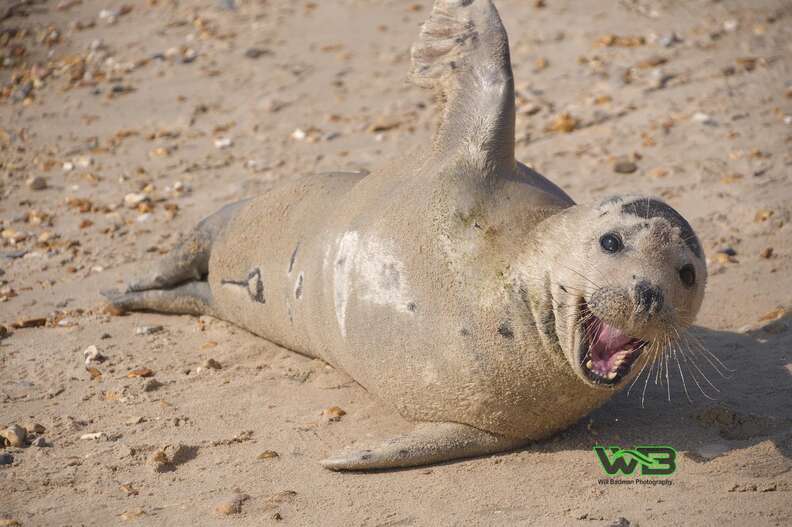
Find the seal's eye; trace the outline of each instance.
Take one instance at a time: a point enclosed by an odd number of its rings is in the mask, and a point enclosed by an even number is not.
[[[619,251],[623,248],[623,244],[621,238],[617,234],[613,233],[607,233],[601,237],[599,241],[601,246],[606,252],[611,253],[615,253]]]
[[[696,278],[695,274],[695,270],[692,264],[686,264],[679,270],[679,274],[680,278],[684,285],[688,287],[692,287],[695,283]]]

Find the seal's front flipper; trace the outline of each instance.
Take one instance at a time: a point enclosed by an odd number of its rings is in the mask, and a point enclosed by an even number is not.
[[[111,305],[123,311],[152,311],[166,313],[199,315],[212,315],[214,311],[211,306],[211,291],[208,283],[201,281],[191,281],[171,289],[154,289],[136,292],[103,291],[102,295],[109,301]]]
[[[327,459],[321,461],[322,466],[331,470],[365,470],[410,467],[431,464],[456,459],[484,455],[513,449],[527,442],[496,435],[465,425],[454,423],[420,423],[413,432],[389,439],[377,446],[363,449],[343,451]]]
[[[435,0],[431,15],[423,26],[418,40],[412,47],[412,67],[410,78],[416,85],[436,90],[443,105],[443,115],[434,139],[434,152],[444,159],[454,159],[477,168],[483,178],[509,174],[514,170],[515,108],[514,84],[510,59],[508,38],[497,11],[490,0]]]

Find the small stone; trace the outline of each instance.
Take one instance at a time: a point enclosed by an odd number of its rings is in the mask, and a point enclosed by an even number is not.
[[[20,447],[24,446],[27,433],[23,428],[17,425],[11,425],[6,429],[0,432],[0,436],[4,437],[10,446],[15,447]]]
[[[145,511],[139,508],[123,512],[119,517],[124,521],[128,521],[132,520],[137,519],[145,515]]]
[[[203,367],[207,369],[213,369],[218,370],[222,369],[222,365],[219,362],[212,358],[208,358],[203,364]]]
[[[164,450],[158,450],[149,458],[149,462],[153,467],[155,472],[161,473],[166,472],[172,471],[175,467],[171,461],[168,457]]]
[[[344,410],[337,406],[333,406],[323,410],[322,415],[324,417],[329,421],[334,422],[340,421],[341,417],[347,414]]]
[[[623,160],[615,163],[613,169],[615,173],[623,174],[627,174],[634,173],[638,169],[637,164],[633,162],[628,160]]]
[[[140,368],[128,372],[127,377],[130,378],[144,378],[153,376],[154,372],[148,368],[144,367]]]
[[[14,459],[13,455],[9,453],[0,453],[0,465],[9,465],[13,463]]]
[[[155,334],[163,330],[163,326],[159,325],[154,325],[150,326],[142,326],[136,327],[135,332],[136,335],[142,336]]]
[[[96,441],[97,440],[106,439],[108,435],[103,432],[96,432],[94,433],[89,433],[81,435],[80,438],[82,440],[92,440]]]
[[[263,55],[270,54],[272,53],[268,50],[257,48],[248,48],[245,52],[245,57],[253,59],[257,59]]]
[[[709,115],[705,113],[701,112],[696,112],[692,117],[692,121],[708,126],[717,126],[717,121]]]
[[[767,247],[760,252],[760,256],[765,259],[767,259],[772,258],[774,249],[771,247]]]
[[[139,491],[133,487],[131,483],[128,483],[120,485],[119,489],[127,494],[127,496],[135,496],[139,494]]]
[[[85,364],[87,368],[93,363],[100,363],[105,361],[106,357],[100,353],[98,349],[95,345],[91,345],[83,351],[85,359]]]
[[[43,190],[47,188],[47,181],[44,177],[40,176],[30,177],[26,182],[27,186],[32,190],[38,191]]]
[[[260,460],[278,458],[279,454],[275,451],[271,450],[265,450],[264,452],[260,453],[256,458]]]
[[[42,425],[38,423],[27,423],[24,427],[28,434],[41,434],[45,432],[46,428]]]
[[[568,112],[565,112],[560,114],[550,123],[546,126],[546,131],[561,133],[571,133],[577,129],[580,124],[580,121]]]
[[[40,448],[50,447],[52,445],[42,436],[37,436],[31,443],[32,446]]]
[[[131,209],[135,209],[141,204],[150,200],[147,195],[140,193],[128,193],[124,198],[124,202],[127,207]]]
[[[227,137],[221,137],[214,140],[214,146],[219,149],[225,149],[231,147],[233,143],[232,139]]]
[[[248,495],[239,493],[223,499],[215,505],[214,510],[217,514],[226,515],[239,514],[242,509],[242,504],[249,499]]]

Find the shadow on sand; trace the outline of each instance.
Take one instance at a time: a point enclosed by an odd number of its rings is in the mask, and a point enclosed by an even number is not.
[[[707,461],[734,450],[746,448],[767,440],[772,441],[779,452],[787,458],[792,458],[792,316],[788,315],[758,328],[743,333],[694,327],[690,332],[702,346],[690,345],[697,350],[695,357],[701,371],[681,358],[679,367],[673,358],[669,361],[668,380],[655,369],[649,378],[646,370],[627,395],[627,389],[572,428],[561,434],[560,440],[536,444],[532,448],[548,451],[591,448],[593,439],[597,444],[627,447],[651,444],[670,445],[694,460]],[[709,378],[709,382],[703,379],[702,372]],[[685,381],[683,386],[681,370]]]

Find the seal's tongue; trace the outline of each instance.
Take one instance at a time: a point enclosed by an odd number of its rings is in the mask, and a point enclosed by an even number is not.
[[[634,339],[627,335],[617,328],[598,319],[592,326],[593,332],[590,339],[589,358],[591,362],[590,369],[601,376],[606,377],[617,369],[626,355],[633,351],[631,344]]]

